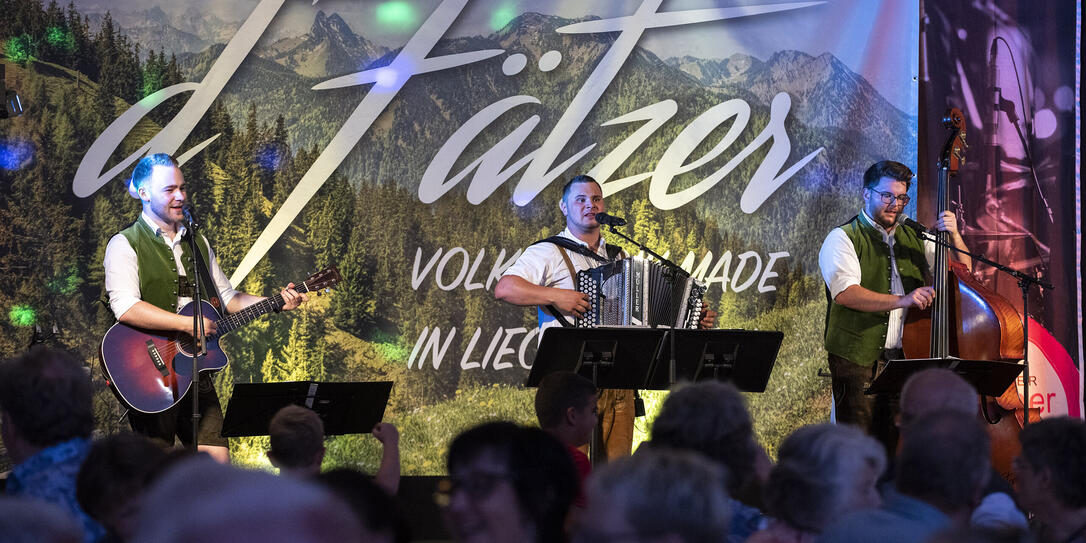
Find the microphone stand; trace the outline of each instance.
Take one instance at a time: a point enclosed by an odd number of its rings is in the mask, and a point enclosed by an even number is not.
[[[1029,312],[1028,297],[1030,288],[1035,285],[1048,290],[1054,290],[1054,286],[1047,282],[991,260],[983,256],[955,247],[949,243],[939,239],[928,231],[914,229],[922,238],[930,241],[961,254],[969,256],[974,260],[984,263],[1015,278],[1022,293],[1023,313],[1022,317],[1023,325],[1023,405],[1025,412],[1023,419],[1023,426],[1028,425],[1029,421],[1029,385],[1030,381],[1028,332],[1029,328]]]
[[[201,357],[206,355],[206,338],[204,328],[200,274],[198,267],[201,262],[199,248],[196,242],[199,225],[193,217],[188,223],[188,232],[187,236],[192,256],[192,263],[193,271],[191,281],[193,292],[193,312],[194,352],[192,357],[191,378],[191,401],[192,437],[191,448],[194,453],[198,451],[199,422],[201,417],[199,409],[199,361]]]
[[[616,234],[620,237],[638,246],[639,249],[650,255],[672,270],[677,280],[680,277],[689,277],[690,274],[684,270],[678,265],[672,261],[655,252],[644,244],[625,234],[617,230],[616,225],[610,224],[610,231]],[[669,387],[674,385],[676,381],[677,364],[676,357],[676,323],[670,322],[665,333],[665,339],[668,341],[670,353],[669,364]]]

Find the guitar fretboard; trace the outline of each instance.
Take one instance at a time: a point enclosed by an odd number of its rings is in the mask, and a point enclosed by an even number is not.
[[[242,310],[224,317],[217,322],[217,330],[216,337],[220,337],[247,324],[263,315],[280,310],[284,305],[284,301],[280,293],[248,306]],[[294,289],[300,293],[306,293],[310,291],[307,283],[303,282]]]

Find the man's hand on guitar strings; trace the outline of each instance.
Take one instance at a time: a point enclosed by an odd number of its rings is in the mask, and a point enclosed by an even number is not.
[[[308,298],[305,294],[299,293],[294,289],[294,283],[292,282],[287,285],[280,293],[284,301],[284,305],[281,309],[285,311],[289,311],[297,308],[302,303],[308,301]]]

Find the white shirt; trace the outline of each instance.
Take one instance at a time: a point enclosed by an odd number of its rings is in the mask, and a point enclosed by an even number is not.
[[[570,274],[561,252],[567,253],[576,272],[596,267],[603,264],[576,252],[566,250],[550,242],[534,244],[525,249],[515,262],[503,272],[503,276],[508,275],[518,276],[532,284],[548,287],[575,290],[574,278]],[[541,306],[537,308],[539,327],[543,329],[560,324],[557,319],[545,311]],[[587,243],[575,237],[567,227],[558,236],[569,239],[586,248],[590,247]],[[600,243],[595,253],[607,260],[606,243],[601,233]],[[562,314],[572,319],[572,314],[562,312]]]
[[[105,288],[109,295],[109,304],[117,320],[141,299],[138,263],[136,252],[123,234],[118,233],[111,238],[107,245],[103,262],[105,273]],[[184,275],[184,267],[182,261],[182,238],[186,230],[184,226],[180,227],[172,240],[144,211],[140,217],[173,252],[178,273]],[[209,247],[209,271],[221,297],[221,301],[224,308],[237,293],[219,266],[214,251]],[[188,297],[178,296],[178,309],[193,300]]]
[[[819,252],[819,265],[822,276],[830,292],[831,299],[835,299],[839,293],[851,286],[860,284],[861,272],[859,261],[851,240],[840,226],[832,230],[825,239]],[[883,236],[883,240],[890,246],[891,272],[891,293],[897,295],[905,295],[896,263],[896,258],[893,251],[895,226],[888,231],[868,216],[865,211],[861,211],[860,218],[868,225],[874,228]],[[902,344],[902,333],[906,316],[906,309],[895,309],[890,311],[888,326],[884,348],[900,348]],[[934,265],[935,244],[928,240],[923,240],[924,252],[929,268]]]

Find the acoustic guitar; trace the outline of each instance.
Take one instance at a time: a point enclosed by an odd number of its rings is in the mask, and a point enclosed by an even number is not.
[[[100,360],[108,382],[118,399],[129,408],[145,413],[158,413],[169,409],[182,399],[192,385],[192,365],[198,343],[189,334],[145,329],[117,322],[104,335],[100,349]],[[222,316],[206,301],[201,302],[203,315],[217,324],[216,334],[207,336],[205,353],[200,356],[198,369],[200,373],[220,370],[228,364],[228,358],[219,345],[220,338],[267,313],[280,311],[285,302],[279,293],[229,315]],[[295,288],[300,294],[331,288],[341,280],[339,272],[333,267],[321,271],[296,284]],[[178,313],[192,317],[195,302],[189,302]]]

